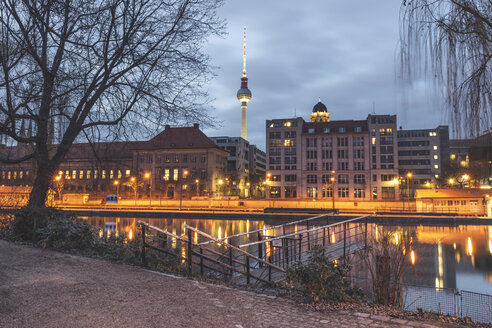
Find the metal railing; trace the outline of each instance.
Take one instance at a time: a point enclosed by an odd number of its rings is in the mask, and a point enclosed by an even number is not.
[[[406,310],[415,311],[421,309],[447,315],[451,315],[462,318],[470,318],[473,322],[492,323],[492,295],[483,294],[469,291],[447,288],[442,288],[428,287],[409,285],[403,285],[402,292],[403,308]]]
[[[317,226],[309,226],[309,221],[327,216],[323,215],[275,226],[247,233],[259,238],[255,241],[240,245],[234,245],[234,237],[246,235],[240,234],[219,239],[212,236],[189,225],[184,225],[186,235],[179,236],[139,220],[138,224],[142,230],[142,264],[147,265],[146,249],[175,256],[186,266],[188,274],[198,273],[230,281],[237,284],[264,283],[275,283],[285,279],[287,269],[292,266],[304,262],[308,259],[310,250],[315,246],[323,246],[326,250],[325,255],[332,260],[343,258],[366,245],[367,239],[367,215],[332,224]],[[299,223],[306,223],[306,228],[300,231],[288,232],[289,228],[296,230]],[[269,232],[280,229],[281,234],[276,236],[268,236]]]

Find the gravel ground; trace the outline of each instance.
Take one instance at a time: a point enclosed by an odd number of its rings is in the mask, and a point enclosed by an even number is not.
[[[284,298],[257,294],[185,278],[149,271],[143,268],[111,263],[104,261],[18,245],[0,240],[0,327],[181,327],[298,327],[443,327],[440,323],[408,321],[389,317],[343,311],[327,313],[310,311]]]

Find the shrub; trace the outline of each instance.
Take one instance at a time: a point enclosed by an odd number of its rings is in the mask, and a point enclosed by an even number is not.
[[[287,282],[294,291],[301,294],[307,302],[329,302],[334,303],[352,301],[356,300],[362,297],[362,293],[360,289],[352,288],[347,277],[349,270],[347,266],[337,265],[325,257],[325,252],[324,248],[316,246],[310,252],[308,262],[304,264],[300,264],[287,270]]]

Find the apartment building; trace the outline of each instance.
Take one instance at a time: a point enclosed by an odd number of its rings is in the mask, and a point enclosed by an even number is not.
[[[439,126],[434,129],[402,130],[401,127],[397,134],[398,142],[398,155],[399,157],[398,164],[400,176],[406,177],[407,173],[411,172],[412,176],[409,180],[410,184],[410,188],[402,188],[402,192],[407,192],[404,190],[409,190],[412,196],[414,190],[421,188],[438,185],[439,179],[443,179],[443,174],[449,166],[449,148],[450,144],[449,139],[449,131],[448,126]],[[405,179],[404,184],[407,183]]]
[[[393,200],[398,198],[396,178],[398,174],[397,140],[393,137],[396,130],[396,115],[370,115],[364,120],[352,120],[330,121],[330,115],[320,99],[313,109],[308,123],[302,117],[266,120],[267,166],[267,198],[294,199],[317,199],[364,200],[378,199]]]

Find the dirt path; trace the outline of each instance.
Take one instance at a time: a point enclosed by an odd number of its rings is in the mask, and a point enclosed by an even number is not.
[[[105,261],[75,256],[17,245],[0,240],[0,327],[193,327],[352,327],[436,327],[428,324],[356,313],[323,313],[307,311],[285,299],[251,293],[225,287],[148,271],[142,268],[110,263]]]

